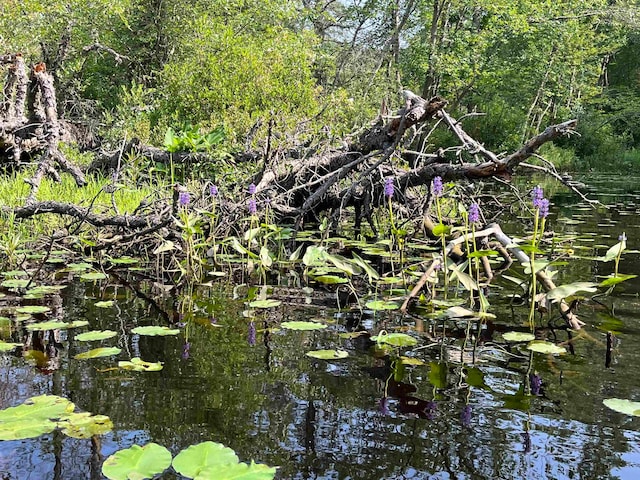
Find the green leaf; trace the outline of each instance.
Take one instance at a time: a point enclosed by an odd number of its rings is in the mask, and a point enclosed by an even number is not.
[[[114,265],[130,265],[139,263],[139,260],[135,258],[128,256],[124,256],[122,257],[109,259],[109,262]]]
[[[535,335],[531,334],[532,333],[524,332],[511,331],[503,333],[503,337],[506,341],[511,342],[527,342],[535,340]]]
[[[599,260],[606,262],[612,261],[619,256],[626,248],[626,242],[624,240],[609,248],[604,257],[598,257],[598,261]]]
[[[41,322],[27,325],[26,328],[31,331],[41,331],[59,329],[65,329],[82,327],[87,325],[90,323],[87,321],[81,320],[70,322],[69,323],[55,320],[50,320],[52,321]]]
[[[66,435],[73,438],[86,439],[109,432],[113,429],[113,424],[109,417],[104,415],[93,415],[87,411],[80,413],[72,413],[62,419],[57,425],[62,431]]]
[[[104,357],[108,356],[117,355],[121,352],[121,349],[117,347],[101,347],[77,354],[74,358],[77,359],[88,359]]]
[[[531,341],[527,347],[527,349],[538,353],[549,354],[561,354],[566,353],[566,349],[564,347],[558,346],[552,343],[544,341]]]
[[[94,306],[100,308],[108,308],[112,307],[115,303],[115,301],[111,300],[107,300],[109,301],[99,301],[94,303]]]
[[[460,282],[465,288],[465,289],[469,291],[478,290],[477,282],[469,275],[457,266],[454,265],[449,268],[452,270],[451,279],[454,280],[458,278]]]
[[[263,300],[257,300],[249,303],[249,307],[254,308],[259,308],[263,309],[277,307],[282,303],[281,301],[273,299],[265,299]]]
[[[103,464],[102,472],[109,480],[141,480],[147,478],[152,478],[160,474],[171,465],[172,455],[166,448],[155,443],[149,443],[143,447],[135,445],[127,449],[121,450],[108,457]]]
[[[467,258],[478,258],[488,256],[494,256],[499,255],[499,252],[494,250],[479,250],[468,254]]]
[[[599,286],[603,287],[607,287],[612,286],[633,278],[637,278],[637,275],[629,274],[619,274],[616,276],[612,276],[602,281]]]
[[[0,283],[0,286],[7,288],[24,288],[30,283],[30,279],[8,279]]]
[[[447,386],[447,380],[448,368],[445,362],[440,363],[432,361],[430,362],[429,381],[435,388],[442,389]]]
[[[229,465],[238,464],[239,460],[237,456],[233,450],[219,443],[209,441],[193,445],[181,451],[173,460],[172,467],[180,474],[189,478],[193,478],[197,476],[200,471],[210,467],[219,467],[225,465]]]
[[[93,341],[102,340],[114,337],[117,335],[117,332],[109,330],[103,331],[91,331],[79,334],[75,336],[75,340],[80,341]]]
[[[313,280],[325,284],[341,284],[348,283],[349,280],[345,278],[334,275],[321,275],[313,277]]]
[[[451,227],[445,225],[441,223],[435,225],[431,233],[435,236],[445,236],[449,235],[451,231]]]
[[[9,352],[16,348],[17,347],[22,345],[24,344],[18,343],[9,343],[2,341],[0,341],[0,352]]]
[[[132,333],[149,336],[159,336],[178,335],[181,331],[178,329],[171,329],[165,326],[140,326],[132,329]]]
[[[29,438],[34,438],[46,433],[53,431],[57,426],[54,420],[58,419],[73,411],[75,407],[73,403],[68,400],[61,397],[50,395],[42,395],[28,399],[22,404],[15,407],[11,407],[0,411],[0,440],[17,440]]]
[[[609,408],[620,413],[628,415],[636,416],[640,416],[640,402],[636,402],[625,399],[611,398],[603,400],[603,404]]]
[[[310,351],[306,353],[307,356],[318,359],[327,360],[341,359],[346,358],[349,356],[348,352],[341,350],[316,350],[314,351]]]
[[[321,323],[301,321],[290,321],[286,322],[282,322],[281,327],[286,329],[304,331],[319,330],[327,328],[327,325]]]
[[[306,266],[322,265],[326,264],[326,260],[327,254],[326,250],[322,247],[312,245],[307,248],[302,260]]]
[[[378,300],[370,301],[365,304],[367,308],[375,311],[390,310],[397,310],[401,306],[394,302],[390,301]]]
[[[327,260],[340,270],[352,276],[355,275],[359,275],[362,271],[355,263],[344,257],[336,254],[327,254],[326,256]]]
[[[230,464],[215,466],[209,466],[202,469],[195,478],[195,480],[272,480],[276,474],[276,467],[269,467],[269,466],[252,462],[250,465],[243,463]]]
[[[416,366],[420,366],[425,365],[425,362],[422,360],[414,357],[400,356],[400,359],[404,365]]]
[[[18,307],[16,308],[16,312],[20,313],[29,314],[37,314],[49,312],[51,310],[49,307],[36,305],[32,305],[28,306],[24,306]]]
[[[142,371],[159,371],[163,369],[163,365],[162,362],[155,362],[157,363],[143,361],[139,357],[135,357],[128,361],[118,361],[118,367],[125,370]]]
[[[101,272],[91,272],[80,275],[81,280],[93,281],[100,280],[107,278],[107,275]]]
[[[375,280],[381,278],[377,271],[370,266],[369,263],[360,257],[354,252],[352,252],[353,259],[354,263],[360,266],[368,276],[369,283],[371,283]]]
[[[272,266],[273,262],[273,260],[270,255],[269,250],[266,246],[262,246],[260,250],[259,255],[260,260],[263,267],[268,268]]]
[[[78,272],[85,271],[93,267],[92,266],[92,265],[88,263],[69,263],[65,269],[65,271],[72,272]]]
[[[574,295],[578,292],[587,292],[592,293],[597,291],[597,284],[590,282],[575,282],[568,284],[562,285],[552,289],[547,294],[547,298],[552,301],[559,301],[567,297]]]
[[[533,264],[534,266],[535,273],[547,267],[551,262],[546,260],[534,260]],[[531,267],[531,262],[523,264],[524,268],[524,273],[530,276],[532,272]]]
[[[413,346],[419,343],[417,339],[409,335],[402,333],[392,333],[390,334],[382,333],[376,336],[372,337],[371,336],[371,340],[376,342],[390,345],[398,347],[404,347]]]

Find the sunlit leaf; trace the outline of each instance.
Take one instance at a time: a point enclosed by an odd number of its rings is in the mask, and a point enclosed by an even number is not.
[[[139,263],[139,260],[135,258],[127,256],[123,256],[123,257],[109,259],[109,263],[116,265],[128,265],[135,264]]]
[[[626,241],[623,240],[613,246],[609,248],[604,257],[598,257],[598,261],[599,260],[606,262],[612,261],[619,256],[626,248]]]
[[[320,323],[315,322],[295,321],[289,321],[287,322],[282,322],[281,327],[286,329],[293,330],[307,331],[314,330],[318,330],[327,328],[327,325]]]
[[[307,248],[302,260],[306,266],[321,265],[326,263],[326,258],[327,254],[326,250],[322,247],[312,245]]]
[[[612,276],[602,281],[599,286],[603,287],[607,287],[615,285],[630,279],[636,278],[638,275],[628,274],[619,274],[616,276]]]
[[[176,248],[175,243],[169,240],[166,240],[161,244],[153,251],[153,255],[158,255],[162,253],[174,250]]]
[[[147,362],[142,360],[138,357],[134,357],[129,361],[118,361],[118,367],[125,370],[142,371],[159,371],[163,369],[163,365],[162,362]]]
[[[71,263],[66,266],[65,271],[72,272],[78,272],[85,271],[93,267],[92,266],[92,265],[88,263]]]
[[[413,357],[401,356],[400,359],[401,360],[403,364],[413,366],[421,366],[426,364],[423,360]]]
[[[326,254],[326,259],[330,262],[340,270],[350,275],[359,275],[362,271],[360,267],[355,264],[355,263],[344,257],[336,254]]]
[[[80,341],[93,341],[102,340],[114,337],[117,335],[117,332],[109,330],[103,331],[91,331],[79,334],[75,336],[75,340]]]
[[[273,262],[273,260],[270,255],[269,250],[266,246],[263,245],[260,250],[259,256],[261,263],[263,267],[268,268],[272,266]]]
[[[321,283],[326,284],[341,284],[348,283],[349,280],[345,278],[333,275],[320,275],[318,276],[314,276],[313,279],[314,280]]]
[[[26,291],[26,295],[45,295],[55,293],[57,293],[67,287],[64,285],[40,285],[30,289]]]
[[[317,358],[321,360],[336,360],[342,358],[347,358],[349,355],[349,353],[342,350],[312,350],[311,352],[307,352],[307,357]]]
[[[135,445],[129,448],[118,451],[106,459],[102,467],[102,472],[109,480],[141,480],[147,478],[152,478],[166,470],[171,465],[172,459],[172,455],[166,448],[155,443],[149,443],[143,447]]]
[[[270,299],[265,299],[263,300],[259,300],[253,301],[249,303],[249,307],[254,308],[259,308],[264,309],[276,307],[280,306],[282,302],[280,300]]]
[[[54,320],[50,321],[42,322],[26,325],[27,330],[36,331],[41,331],[59,329],[66,329],[82,327],[87,325],[90,323],[87,321],[81,320],[69,322],[65,322]]]
[[[219,443],[209,441],[193,445],[181,451],[173,460],[172,467],[180,474],[189,478],[195,478],[201,470],[211,467],[219,467],[223,465],[238,464],[239,460],[234,450]]]
[[[445,225],[441,223],[435,225],[431,233],[435,236],[445,236],[449,235],[451,231],[451,227]]]
[[[451,278],[452,280],[459,279],[460,283],[465,287],[465,289],[469,291],[478,290],[477,282],[469,275],[460,268],[454,265],[449,268],[452,270]]]
[[[503,333],[503,337],[506,341],[511,342],[527,342],[535,340],[535,335],[527,332],[510,331]]]
[[[37,305],[31,305],[27,306],[16,307],[16,312],[20,313],[29,314],[39,314],[48,312],[51,310],[49,307]]]
[[[87,411],[80,413],[72,413],[64,417],[57,425],[62,431],[66,435],[73,438],[84,439],[90,438],[96,435],[100,435],[108,432],[113,429],[113,424],[109,417],[104,415],[93,415]]]
[[[377,271],[370,266],[368,262],[363,259],[354,252],[352,252],[353,259],[354,263],[355,263],[361,267],[367,275],[370,283],[371,283],[375,280],[379,279],[380,277]]]
[[[597,284],[590,282],[575,282],[568,284],[562,285],[552,289],[547,294],[547,298],[552,301],[559,301],[567,297],[574,295],[578,292],[587,292],[592,293],[597,291]]]
[[[104,357],[110,356],[117,355],[121,352],[121,349],[117,347],[101,347],[77,354],[74,358],[79,359],[88,359]]]
[[[531,341],[527,347],[527,349],[538,353],[549,354],[562,354],[567,352],[565,348],[546,341]]]
[[[181,331],[178,329],[171,329],[165,326],[140,326],[132,329],[132,333],[149,336],[159,336],[178,335]]]
[[[429,381],[435,388],[441,389],[447,387],[447,380],[448,368],[445,362],[440,363],[433,361],[430,362]]]
[[[15,279],[7,279],[0,283],[0,286],[7,288],[24,288],[30,283],[30,279],[17,279],[13,278]]]
[[[467,258],[478,258],[488,256],[492,256],[499,255],[499,252],[495,250],[479,250],[468,254]]]
[[[100,280],[107,278],[107,275],[101,272],[89,272],[84,274],[80,275],[81,280],[93,281]]]
[[[229,464],[214,466],[208,466],[199,471],[194,480],[272,480],[276,474],[276,467],[270,467],[266,465],[252,462],[251,465],[243,463]]]
[[[445,314],[450,318],[455,318],[476,317],[478,313],[460,306],[449,307],[446,311],[445,309]]]
[[[0,341],[0,352],[9,352],[16,348],[17,347],[22,345],[24,344],[18,343],[10,343],[2,341]]]
[[[534,260],[533,264],[535,273],[539,272],[539,271],[544,269],[552,262],[545,260]],[[523,264],[524,268],[524,273],[530,276],[532,272],[530,262],[528,263]]]
[[[55,420],[73,411],[75,407],[73,403],[68,400],[61,397],[50,395],[41,395],[26,400],[23,404],[5,409],[0,411],[0,440],[17,440],[29,438],[34,438],[46,433],[53,431],[56,427]]]
[[[613,398],[603,399],[603,404],[609,408],[620,413],[628,415],[636,416],[640,416],[640,402],[631,401],[626,399]]]
[[[112,300],[108,300],[106,301],[99,301],[94,303],[94,307],[95,306],[99,308],[108,308],[112,307],[115,303],[116,302]]]
[[[372,337],[371,336],[371,340],[379,343],[382,343],[398,347],[404,347],[413,346],[419,343],[417,339],[409,335],[402,333],[392,333],[390,334],[382,333],[376,336]]]
[[[394,302],[390,301],[378,300],[373,301],[368,301],[365,305],[368,309],[376,311],[389,310],[396,310],[400,308],[400,305]]]
[[[354,332],[344,332],[339,334],[339,337],[342,338],[347,339],[351,339],[356,338],[363,335],[368,335],[368,332],[364,331],[358,331]]]

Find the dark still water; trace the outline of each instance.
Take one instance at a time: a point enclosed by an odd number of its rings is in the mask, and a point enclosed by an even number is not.
[[[174,455],[188,446],[208,439],[234,448],[240,459],[279,466],[277,479],[636,479],[640,478],[640,418],[611,411],[601,403],[608,397],[640,401],[640,282],[634,278],[617,286],[612,296],[583,301],[578,312],[586,328],[572,333],[567,355],[553,356],[527,352],[503,340],[502,332],[524,329],[528,308],[508,305],[519,287],[502,279],[488,293],[495,316],[477,332],[478,322],[430,320],[413,316],[404,318],[394,313],[337,311],[334,294],[293,287],[268,289],[268,297],[283,300],[279,307],[258,311],[247,319],[246,300],[260,291],[216,280],[193,297],[176,297],[173,307],[187,312],[184,317],[169,316],[115,281],[92,283],[73,281],[62,293],[64,320],[88,320],[91,326],[51,334],[34,332],[29,340],[50,355],[44,359],[18,352],[0,354],[0,409],[19,404],[31,396],[48,393],[70,399],[81,410],[110,416],[114,430],[93,440],[72,439],[58,431],[28,440],[0,441],[0,479],[99,479],[103,460],[117,450],[152,441],[167,447]],[[591,196],[612,207],[592,209],[561,188],[554,195],[549,228],[557,233],[558,249],[572,249],[567,265],[558,268],[556,282],[593,281],[613,271],[613,264],[595,261],[626,232],[628,247],[620,265],[620,273],[640,274],[640,235],[638,178],[584,178],[594,189]],[[383,330],[407,332],[419,340],[418,346],[401,349],[403,354],[424,364],[399,368],[375,352],[370,337]],[[130,332],[138,325],[167,325],[169,321],[180,322],[180,335],[153,338]],[[113,368],[118,361],[135,357],[165,364],[160,372],[130,372]],[[283,321],[314,319],[329,325],[321,331],[264,330]],[[119,346],[123,351],[115,357],[77,360],[74,355],[99,346]],[[92,343],[76,341],[76,334],[89,330],[117,330],[117,337]],[[349,358],[329,361],[310,359],[305,352],[328,348],[346,350]],[[25,332],[15,322],[1,331],[3,340],[24,341]],[[479,340],[475,352],[461,351],[467,327]],[[567,331],[543,328],[538,336],[566,342]],[[606,331],[612,331],[618,344],[607,362]],[[97,308],[98,300],[116,300],[112,306]],[[367,331],[366,335],[343,337],[338,334]],[[170,471],[161,478],[180,478]]]

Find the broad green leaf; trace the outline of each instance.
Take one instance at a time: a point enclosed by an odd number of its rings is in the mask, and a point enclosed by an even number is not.
[[[263,309],[277,307],[283,303],[279,300],[271,299],[267,299],[263,300],[259,300],[253,301],[249,303],[249,307],[254,308],[261,308]]]
[[[90,323],[87,321],[81,320],[70,322],[69,323],[55,320],[50,321],[42,322],[26,325],[27,330],[36,331],[41,331],[59,329],[66,329],[82,327],[87,325]]]
[[[533,264],[535,273],[539,272],[539,271],[544,269],[552,262],[545,260],[534,260]],[[531,275],[532,271],[530,262],[528,263],[523,264],[524,268],[524,273],[528,275]]]
[[[0,276],[1,275],[5,277],[22,277],[31,275],[27,272],[23,270],[10,270],[12,271],[0,272]]]
[[[568,284],[562,285],[554,288],[547,293],[547,298],[552,301],[559,301],[567,297],[574,295],[578,292],[587,292],[592,293],[597,291],[597,284],[590,282],[575,282]]]
[[[620,242],[609,248],[604,257],[598,257],[598,261],[599,260],[606,262],[612,261],[626,249],[626,242],[624,240]]]
[[[0,341],[0,352],[9,352],[16,348],[17,347],[22,345],[24,344],[18,343],[9,343],[2,341]]]
[[[352,252],[353,260],[356,264],[360,266],[368,276],[369,283],[371,283],[375,280],[379,279],[380,277],[377,271],[370,266],[369,263],[360,257],[354,252]]]
[[[341,359],[346,358],[349,356],[348,352],[341,350],[316,350],[314,351],[310,351],[306,353],[307,356],[318,359],[327,360]]]
[[[370,301],[365,304],[367,308],[375,311],[390,310],[397,310],[401,306],[394,302],[390,301],[378,300]]]
[[[92,281],[101,280],[107,278],[107,275],[101,272],[90,272],[79,275],[82,280]]]
[[[139,263],[139,260],[135,258],[127,256],[122,256],[124,257],[117,258],[113,258],[109,259],[109,263],[116,265],[128,265],[135,264]]]
[[[29,284],[30,280],[28,279],[7,279],[9,280],[4,280],[0,285],[1,286],[7,288],[24,288]]]
[[[480,250],[473,252],[468,255],[468,258],[478,258],[488,256],[494,256],[499,255],[499,252],[495,250]]]
[[[114,337],[117,335],[117,332],[109,330],[103,331],[91,331],[79,334],[75,336],[75,340],[80,341],[93,341],[102,340]]]
[[[511,342],[527,342],[535,340],[535,335],[527,332],[510,331],[503,333],[503,337],[506,341]]]
[[[435,388],[441,389],[447,387],[447,380],[448,368],[445,362],[440,363],[433,361],[430,362],[429,381]]]
[[[301,245],[290,255],[289,260],[293,262],[297,261],[299,259],[302,252],[302,250],[304,247],[304,245]]]
[[[339,334],[340,339],[341,338],[348,339],[358,338],[357,337],[368,334],[368,332],[364,331],[358,331],[354,332],[344,332]]]
[[[259,255],[261,263],[263,267],[268,268],[272,266],[273,262],[273,260],[270,255],[269,250],[266,246],[262,246]]]
[[[37,305],[31,305],[27,306],[16,307],[16,312],[20,313],[29,314],[37,314],[49,312],[51,310],[49,307]]]
[[[320,265],[324,265],[326,262],[326,258],[327,254],[325,249],[322,247],[312,245],[307,248],[302,260],[306,266]]]
[[[23,404],[5,409],[0,411],[0,440],[17,440],[29,438],[34,438],[46,433],[53,431],[56,427],[55,419],[56,420],[72,412],[75,407],[73,403],[68,400],[61,397],[50,395],[41,395],[26,400]]]
[[[417,339],[409,335],[402,333],[392,333],[390,334],[382,333],[376,336],[370,338],[377,343],[382,343],[398,347],[407,347],[416,345],[419,341]]]
[[[355,263],[344,257],[336,254],[327,254],[326,256],[327,260],[337,267],[337,268],[351,276],[355,275],[359,275],[362,271]]]
[[[105,301],[99,301],[94,303],[94,306],[100,308],[108,308],[112,307],[115,303],[116,302],[112,300],[109,300]]]
[[[66,288],[66,285],[40,285],[42,286],[37,286],[26,291],[26,295],[45,295],[49,294],[56,293]]]
[[[121,450],[108,457],[103,464],[102,468],[102,472],[109,480],[140,480],[148,478],[152,478],[160,474],[171,465],[172,455],[166,448],[155,443],[149,443],[143,447],[135,445],[127,449]]]
[[[465,289],[469,291],[478,290],[477,282],[469,275],[460,268],[454,265],[449,268],[452,270],[451,279],[454,280],[458,278],[460,282],[465,288]]]
[[[121,352],[121,349],[117,347],[101,347],[77,354],[74,358],[77,359],[89,359],[117,355]]]
[[[426,364],[423,360],[413,357],[401,356],[400,359],[404,365],[417,366],[421,366]]]
[[[444,313],[450,318],[455,318],[476,317],[478,313],[460,306],[454,306],[447,309]]]
[[[108,432],[113,429],[113,424],[109,417],[104,415],[93,415],[87,411],[80,413],[72,413],[64,417],[57,425],[62,431],[66,435],[73,438],[84,439],[88,439],[95,435],[100,435]]]
[[[445,225],[441,223],[435,225],[431,233],[435,236],[445,236],[449,235],[451,231],[451,227]]]
[[[334,275],[321,275],[313,277],[313,280],[325,284],[341,284],[348,283],[349,280],[345,278]]]
[[[567,352],[565,348],[546,341],[531,341],[527,347],[527,349],[538,353],[549,354],[562,354]]]
[[[138,357],[134,357],[129,361],[118,361],[118,367],[125,370],[142,371],[158,371],[162,370],[163,366],[162,362],[147,362],[142,360]]]
[[[607,287],[612,286],[633,278],[637,278],[637,275],[629,274],[619,274],[616,276],[612,276],[602,281],[599,286],[603,287]]]
[[[92,266],[92,265],[88,263],[69,263],[65,269],[65,271],[72,272],[78,272],[85,271],[93,267]]]
[[[171,329],[165,326],[140,326],[132,329],[132,333],[149,336],[159,336],[178,335],[181,331],[178,329]]]
[[[171,251],[175,249],[176,249],[175,243],[169,240],[166,240],[161,244],[153,251],[153,255],[158,255],[165,252]]]
[[[321,323],[301,321],[290,321],[286,322],[282,322],[281,327],[286,329],[293,330],[307,331],[314,330],[319,330],[327,328],[327,325]]]
[[[202,469],[197,475],[194,480],[272,480],[276,474],[276,467],[270,467],[266,465],[252,462],[250,465],[243,463],[228,464],[216,466],[209,466]]]
[[[620,413],[628,415],[636,416],[640,416],[640,402],[631,401],[626,399],[611,398],[603,400],[603,404],[609,408]]]
[[[193,445],[183,450],[173,459],[172,466],[179,474],[189,478],[195,478],[201,470],[211,467],[220,467],[224,465],[229,465],[238,464],[239,460],[237,456],[233,450],[219,443],[209,441]]]

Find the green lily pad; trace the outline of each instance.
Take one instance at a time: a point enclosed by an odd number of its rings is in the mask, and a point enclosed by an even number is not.
[[[374,300],[376,301],[371,301],[367,302],[365,306],[370,309],[375,311],[390,310],[397,310],[401,306],[394,302],[390,301],[378,300]]]
[[[371,337],[371,340],[380,343],[382,343],[398,347],[404,347],[413,346],[419,343],[417,339],[409,335],[402,333],[398,333],[384,334],[384,333],[377,336]]]
[[[0,352],[9,352],[16,348],[17,347],[23,345],[20,343],[10,343],[2,341],[0,341]]]
[[[0,286],[7,288],[24,288],[29,284],[30,280],[28,279],[18,279],[15,278],[11,279],[7,279],[0,283]]]
[[[30,438],[34,438],[52,431],[56,428],[57,424],[54,420],[58,419],[72,412],[75,407],[73,403],[68,400],[61,397],[49,395],[41,395],[26,400],[23,404],[5,409],[0,411],[0,440],[17,440]]]
[[[290,321],[288,322],[282,322],[281,327],[286,329],[303,331],[318,330],[327,328],[327,325],[319,323],[314,322],[296,321]]]
[[[112,307],[115,303],[115,301],[111,300],[107,300],[109,301],[99,301],[94,303],[94,306],[100,308],[108,308]]]
[[[155,443],[149,443],[142,447],[135,445],[127,449],[120,450],[107,458],[103,464],[102,468],[102,472],[109,480],[141,480],[147,478],[152,478],[160,474],[171,465],[172,457],[171,453],[164,447]]]
[[[163,366],[162,362],[155,362],[157,363],[143,361],[139,357],[135,357],[128,361],[118,361],[118,367],[125,370],[140,371],[158,371],[162,370]]]
[[[333,284],[341,284],[348,283],[349,280],[347,278],[341,277],[334,275],[320,275],[313,277],[313,281],[314,280],[321,283],[330,285]]]
[[[65,270],[69,272],[78,272],[85,271],[93,267],[92,266],[92,265],[88,263],[69,263],[65,269]]]
[[[272,480],[276,474],[276,467],[270,467],[266,465],[252,462],[251,464],[239,463],[222,465],[208,466],[199,471],[194,480]]]
[[[82,333],[75,336],[75,340],[80,341],[93,341],[102,340],[106,339],[111,338],[117,335],[117,332],[109,330],[103,331],[91,331]]]
[[[29,314],[37,314],[49,312],[51,310],[49,307],[37,305],[31,305],[27,306],[16,307],[16,312],[20,313]]]
[[[107,275],[101,272],[89,272],[84,274],[80,275],[81,280],[93,281],[100,280],[107,278]]]
[[[94,349],[75,355],[74,359],[88,359],[104,357],[110,356],[117,355],[123,350],[117,347],[102,347]]]
[[[527,349],[538,353],[549,354],[562,354],[567,352],[565,348],[546,341],[531,341],[527,347]]]
[[[29,276],[29,273],[23,270],[10,270],[12,271],[1,272],[0,275],[4,276],[5,277],[20,277]]]
[[[116,265],[129,265],[139,263],[139,260],[135,258],[127,256],[122,256],[124,257],[117,258],[113,258],[109,259],[109,263]]]
[[[219,467],[223,465],[238,464],[239,460],[234,450],[219,443],[209,441],[193,445],[181,451],[173,460],[172,467],[180,474],[186,477],[191,478],[196,477],[201,470],[210,467]]]
[[[590,282],[575,282],[568,284],[562,285],[552,289],[547,294],[547,298],[552,301],[559,301],[567,297],[574,295],[579,292],[587,292],[592,293],[597,291],[597,284]]]
[[[620,413],[628,415],[636,416],[640,416],[640,402],[636,402],[625,399],[611,398],[603,400],[603,404],[609,408]]]
[[[109,417],[104,415],[93,415],[87,411],[80,413],[73,413],[63,418],[57,425],[62,431],[66,435],[73,438],[84,439],[92,438],[92,436],[107,433],[113,429],[113,424]]]
[[[66,285],[40,285],[30,289],[26,291],[26,295],[45,295],[49,294],[56,293],[66,288]]]
[[[159,336],[178,335],[181,331],[178,329],[171,329],[165,326],[140,326],[132,329],[132,333],[149,336]]]
[[[60,321],[53,320],[51,321],[42,322],[31,324],[26,326],[27,330],[36,331],[40,331],[58,329],[63,329],[76,328],[88,325],[90,323],[87,321],[74,321],[69,323]]]
[[[347,358],[349,356],[348,352],[341,350],[316,350],[314,351],[310,351],[306,353],[307,356],[318,359],[327,360],[331,360]]]
[[[535,335],[531,334],[532,333],[524,332],[511,331],[503,333],[503,337],[506,341],[511,342],[527,342],[535,340]]]
[[[342,338],[347,339],[351,339],[356,338],[363,335],[368,335],[368,331],[357,331],[355,332],[344,332],[339,334],[339,337]]]
[[[281,303],[281,301],[272,299],[266,299],[264,300],[259,300],[253,301],[249,303],[249,307],[254,308],[263,308],[263,309],[275,307],[279,306]]]

